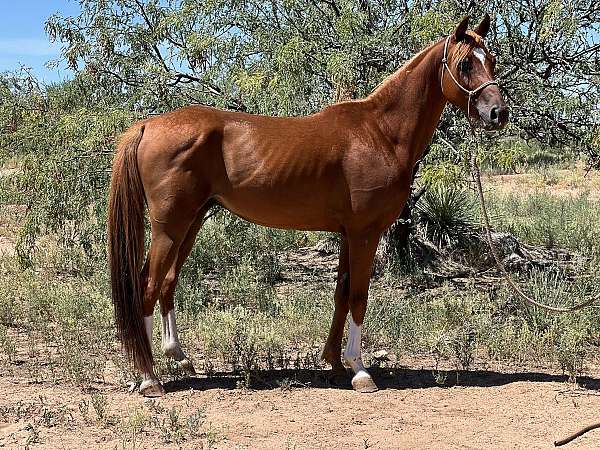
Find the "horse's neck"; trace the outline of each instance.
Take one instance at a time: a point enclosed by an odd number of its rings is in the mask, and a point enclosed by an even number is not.
[[[400,158],[413,164],[420,158],[429,143],[438,124],[446,102],[440,88],[440,67],[443,51],[439,43],[428,48],[388,78],[370,97],[375,104],[379,122],[382,130],[396,147]]]

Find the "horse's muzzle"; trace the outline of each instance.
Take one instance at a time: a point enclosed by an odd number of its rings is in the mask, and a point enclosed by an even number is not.
[[[496,104],[490,108],[489,113],[489,117],[485,119],[486,124],[486,128],[493,130],[498,130],[503,128],[507,124],[509,117],[509,112],[507,107],[503,104]]]

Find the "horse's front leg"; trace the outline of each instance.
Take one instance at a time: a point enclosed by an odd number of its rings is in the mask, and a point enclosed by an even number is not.
[[[349,334],[346,348],[344,354],[344,358],[355,374],[352,380],[352,386],[356,391],[365,393],[378,391],[378,389],[371,376],[365,368],[362,360],[361,349],[361,337],[362,327],[366,311],[369,285],[373,267],[373,262],[381,233],[370,233],[366,235],[350,236],[349,241],[350,280],[349,297],[350,316],[349,321]]]
[[[322,356],[324,360],[331,364],[332,368],[332,381],[339,384],[343,383],[346,378],[346,372],[341,360],[341,346],[344,328],[345,323],[349,308],[348,300],[349,286],[349,274],[348,245],[346,237],[343,235],[340,251],[336,288],[335,291],[335,306],[334,313],[329,333]]]

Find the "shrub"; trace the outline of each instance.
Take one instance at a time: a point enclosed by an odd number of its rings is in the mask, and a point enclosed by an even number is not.
[[[199,328],[199,334],[207,357],[220,357],[224,363],[236,370],[242,371],[246,377],[247,384],[249,383],[251,373],[263,366],[264,361],[276,359],[283,349],[282,337],[278,332],[278,325],[272,318],[261,312],[249,310],[241,306],[221,310],[213,309],[206,310]]]
[[[452,187],[439,187],[428,190],[416,205],[417,219],[423,230],[424,235],[436,245],[440,247],[450,246],[460,243],[471,235],[476,228],[473,198],[466,190]]]
[[[566,248],[580,252],[586,256],[593,257],[599,253],[600,229],[598,225],[600,214],[600,202],[593,200],[588,194],[583,193],[575,197],[569,197],[559,198],[548,193],[538,192],[524,196],[513,194],[494,194],[488,196],[488,204],[494,219],[494,225],[498,230],[507,231],[513,234],[522,241],[532,244],[543,245],[548,248]]]

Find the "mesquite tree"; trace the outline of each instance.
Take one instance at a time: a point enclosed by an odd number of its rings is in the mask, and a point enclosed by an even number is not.
[[[457,20],[467,13],[479,19],[484,11],[492,12],[494,23],[487,45],[499,56],[498,78],[510,103],[513,128],[510,132],[551,145],[575,144],[595,156],[590,130],[598,124],[600,57],[600,7],[595,0],[513,0],[464,3],[449,1],[274,0],[270,1],[240,0],[198,2],[193,0],[81,0],[81,14],[76,17],[51,17],[46,24],[50,37],[63,43],[63,55],[73,69],[87,71],[107,83],[118,83],[129,93],[132,106],[148,112],[160,111],[191,103],[206,103],[249,112],[275,114],[300,114],[312,112],[340,97],[359,97],[367,94],[386,76],[412,55],[433,40],[448,33]],[[450,133],[453,125],[445,121],[444,130]]]
[[[510,159],[510,139],[584,152],[593,160],[598,159],[600,87],[600,6],[596,0],[498,0],[464,3],[448,0],[283,0],[209,0],[80,0],[81,13],[74,17],[51,16],[45,25],[50,39],[62,43],[62,56],[78,76],[69,86],[94,110],[107,95],[113,108],[133,112],[132,118],[160,112],[196,102],[255,113],[283,115],[309,114],[339,99],[362,97],[410,57],[436,39],[446,35],[465,14],[479,20],[485,11],[492,13],[493,27],[486,44],[498,57],[497,77],[511,111],[511,124],[500,139],[495,134],[487,157]],[[445,114],[421,170],[423,183],[429,184],[444,180],[466,180],[464,154],[468,133],[465,119],[455,113]],[[76,158],[79,172],[107,170],[109,158]],[[27,151],[26,140],[19,141],[19,127],[4,136],[14,149]],[[67,159],[58,159],[56,170],[62,177],[72,170]],[[97,204],[102,202],[106,191],[97,189]],[[14,103],[5,95],[3,106],[10,109]],[[77,152],[77,140],[73,143],[72,154]],[[61,96],[53,96],[55,103]]]

